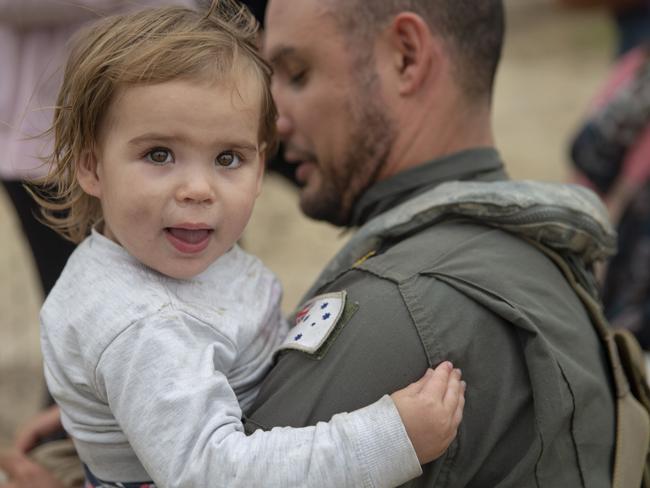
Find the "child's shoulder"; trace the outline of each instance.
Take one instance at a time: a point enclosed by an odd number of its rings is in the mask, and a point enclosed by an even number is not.
[[[174,320],[180,320],[215,329],[234,342],[240,342],[242,332],[250,328],[252,333],[273,310],[279,307],[282,291],[276,276],[256,258],[236,246],[202,274],[188,280],[178,280],[164,276],[142,265],[118,245],[101,236],[93,235],[81,243],[70,258],[60,278],[41,309],[41,320],[46,334],[52,335],[81,337],[93,349],[101,349],[134,324],[140,324]],[[254,325],[242,329],[241,323]]]
[[[159,280],[152,279],[153,272],[140,264],[120,247],[116,244],[99,241],[91,236],[82,242],[70,257],[60,277],[45,301],[41,311],[41,322],[45,335],[64,338],[78,337],[90,346],[101,347],[109,342],[131,324],[154,314],[169,303],[170,299],[164,287]]]
[[[60,302],[68,297],[77,296],[77,302],[95,303],[93,299],[97,299],[96,306],[102,308],[110,306],[126,306],[130,303],[143,302],[152,295],[164,295],[164,287],[162,281],[156,278],[156,273],[143,265],[119,245],[98,234],[93,234],[80,243],[69,259],[52,292]]]

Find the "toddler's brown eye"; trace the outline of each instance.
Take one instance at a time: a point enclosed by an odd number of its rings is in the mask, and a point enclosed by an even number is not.
[[[152,163],[161,165],[166,163],[171,162],[171,155],[170,151],[166,149],[159,148],[151,151],[146,155],[147,159]]]
[[[220,166],[228,168],[234,168],[238,167],[241,163],[241,159],[236,153],[229,151],[221,153],[216,157],[216,163]]]

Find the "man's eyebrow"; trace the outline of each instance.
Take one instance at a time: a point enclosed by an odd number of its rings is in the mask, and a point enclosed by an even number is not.
[[[295,55],[296,51],[295,48],[288,46],[281,46],[274,49],[270,53],[268,61],[271,65],[275,66],[282,63],[286,58]]]

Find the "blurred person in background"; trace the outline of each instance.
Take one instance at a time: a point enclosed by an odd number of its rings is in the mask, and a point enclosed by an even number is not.
[[[613,326],[629,329],[635,335],[650,361],[650,183],[647,183],[636,193],[624,211],[617,228],[619,236],[619,251],[609,263],[603,286],[603,300],[606,314]]]
[[[619,26],[619,56],[613,65],[603,86],[595,96],[583,125],[571,142],[571,158],[578,182],[598,191],[606,203],[612,219],[617,225],[619,248],[602,275],[602,298],[606,316],[613,326],[631,330],[646,351],[650,351],[650,2],[642,0],[596,1],[562,0],[567,4],[591,4],[606,5],[613,10]]]
[[[617,57],[603,85],[590,104],[583,124],[571,143],[571,155],[575,174],[574,179],[598,192],[607,204],[612,219],[615,223],[632,197],[650,176],[650,160],[647,156],[650,145],[650,130],[646,130],[643,107],[644,85],[650,78],[650,66],[648,62],[648,44],[650,40],[650,0],[559,0],[562,4],[574,7],[599,7],[609,9],[616,20],[618,38]]]
[[[577,181],[596,190],[606,203],[613,221],[617,223],[631,199],[650,177],[650,72],[650,44],[644,43],[627,54],[613,66],[603,86],[594,98],[584,122],[571,142],[570,154]]]
[[[587,184],[596,188],[607,202],[612,218],[616,223],[619,236],[619,249],[608,265],[603,277],[603,301],[606,314],[613,326],[625,328],[633,332],[645,350],[650,352],[650,45],[644,44],[630,52],[618,63],[605,87],[595,108],[574,140],[571,153],[573,162]]]

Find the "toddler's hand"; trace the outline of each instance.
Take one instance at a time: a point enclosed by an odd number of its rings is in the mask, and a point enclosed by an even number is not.
[[[421,464],[426,464],[442,455],[456,436],[458,427],[461,421],[465,400],[464,396],[466,385],[461,379],[461,371],[454,368],[450,362],[443,362],[435,370],[429,369],[421,379],[401,390],[396,391],[391,396],[397,408]]]

